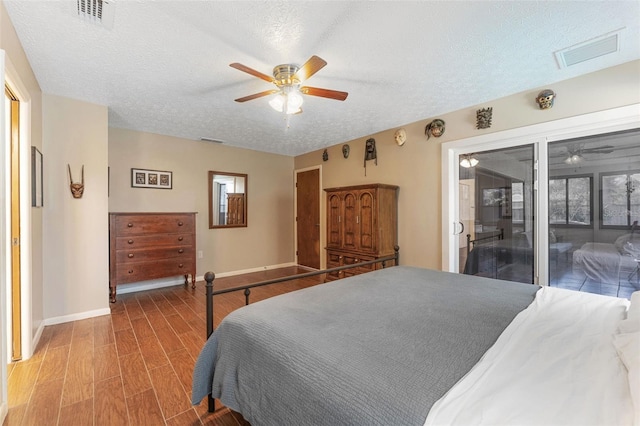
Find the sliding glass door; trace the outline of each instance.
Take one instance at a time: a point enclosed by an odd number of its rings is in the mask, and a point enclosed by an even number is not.
[[[529,283],[535,283],[535,247],[534,164],[534,146],[530,144],[521,146],[459,155],[458,160],[459,167],[458,218],[459,273]]]
[[[548,155],[549,173],[549,282],[551,286],[618,297],[630,297],[631,293],[640,289],[640,230],[637,225],[640,219],[640,130],[617,132],[560,141],[549,144]]]

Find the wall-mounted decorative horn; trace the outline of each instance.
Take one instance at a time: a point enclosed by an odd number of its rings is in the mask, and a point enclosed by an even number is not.
[[[68,163],[68,172],[69,176],[70,188],[73,198],[77,199],[82,197],[84,190],[84,165],[82,166],[81,177],[81,183],[74,183],[72,177],[70,165]]]

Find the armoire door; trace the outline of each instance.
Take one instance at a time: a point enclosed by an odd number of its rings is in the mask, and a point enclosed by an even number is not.
[[[343,202],[343,223],[342,221],[343,235],[342,248],[350,250],[359,250],[359,200],[359,191],[349,191],[344,193]]]
[[[375,213],[376,209],[375,202],[376,198],[374,192],[369,190],[361,190],[358,195],[358,202],[359,210],[356,220],[358,231],[358,249],[363,251],[376,252],[376,236],[375,232],[376,228],[375,219]]]
[[[342,201],[341,194],[335,192],[329,194],[327,200],[327,246],[333,248],[340,248],[342,243]]]

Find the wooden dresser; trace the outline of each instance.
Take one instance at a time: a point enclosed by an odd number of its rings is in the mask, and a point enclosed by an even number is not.
[[[110,226],[110,301],[115,302],[117,285],[166,277],[184,275],[186,285],[191,274],[192,288],[195,288],[196,264],[195,233],[195,213],[109,213]]]
[[[359,263],[394,254],[394,247],[397,243],[397,186],[381,184],[364,185],[325,189],[327,196],[327,269],[345,265]],[[326,275],[328,280],[333,280],[370,271],[381,268],[381,263],[345,270]]]

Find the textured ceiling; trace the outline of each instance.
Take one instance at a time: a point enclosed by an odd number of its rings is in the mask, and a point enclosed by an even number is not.
[[[221,140],[228,145],[288,155],[297,155],[499,98],[640,58],[640,3],[636,1],[291,1],[147,1],[115,0],[113,28],[109,29],[78,18],[76,1],[3,0],[43,92],[109,106],[109,126],[175,136],[195,140],[205,137]],[[288,122],[268,105],[268,97],[237,104],[234,99],[273,88],[271,84],[228,66],[236,61],[270,76],[275,65],[286,63],[301,64],[314,54],[324,58],[329,64],[308,80],[307,85],[349,92],[349,97],[343,102],[305,95],[304,113],[292,116]],[[622,28],[621,51],[567,68],[559,68],[554,52]]]

